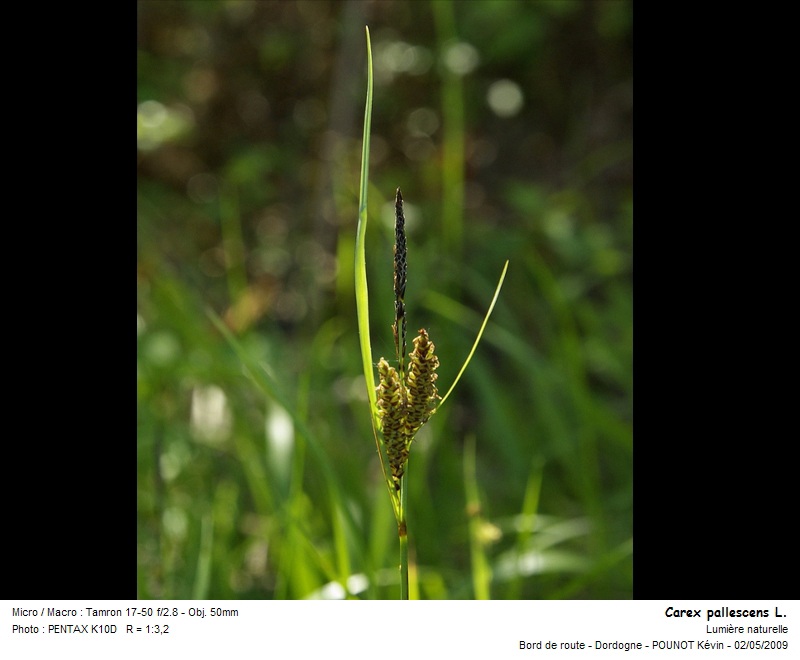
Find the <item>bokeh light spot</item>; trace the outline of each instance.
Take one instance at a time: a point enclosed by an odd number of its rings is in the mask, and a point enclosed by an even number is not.
[[[465,42],[455,42],[446,46],[443,53],[443,61],[446,67],[452,72],[458,75],[465,75],[472,72],[477,66],[480,60],[479,54],[476,48]]]
[[[435,111],[430,108],[424,107],[413,110],[409,115],[407,122],[407,127],[410,134],[414,137],[429,137],[438,130],[440,123],[439,117]]]
[[[492,83],[487,93],[487,101],[490,107],[495,114],[501,117],[511,117],[519,113],[524,104],[524,97],[521,89],[519,85],[513,81],[507,79],[503,79]]]
[[[232,420],[227,398],[223,390],[215,385],[195,387],[192,392],[190,420],[192,432],[197,439],[213,443],[217,443],[229,437],[232,425]]]
[[[158,147],[163,143],[179,137],[188,132],[194,125],[194,115],[187,106],[178,106],[170,108],[155,100],[146,100],[139,104],[137,110],[137,147],[143,151],[149,151]]]

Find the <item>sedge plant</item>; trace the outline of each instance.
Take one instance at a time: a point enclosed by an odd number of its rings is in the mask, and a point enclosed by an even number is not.
[[[372,427],[385,481],[397,523],[400,552],[400,579],[401,599],[409,599],[409,578],[406,477],[410,451],[417,432],[445,402],[462,376],[477,347],[499,295],[509,265],[506,261],[493,297],[469,354],[445,396],[438,395],[436,370],[439,364],[434,343],[425,329],[420,329],[413,341],[413,349],[406,355],[406,334],[405,293],[408,264],[402,192],[397,188],[395,199],[394,289],[395,311],[393,330],[397,366],[392,365],[383,357],[377,362],[378,382],[376,386],[370,338],[369,307],[366,268],[365,240],[367,225],[367,197],[373,90],[372,52],[368,26],[366,32],[367,54],[367,90],[363,132],[359,206],[355,261],[355,290],[361,355],[370,406]]]

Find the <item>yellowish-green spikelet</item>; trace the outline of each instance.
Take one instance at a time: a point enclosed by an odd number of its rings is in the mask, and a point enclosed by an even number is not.
[[[380,381],[377,390],[377,402],[378,412],[381,422],[381,429],[390,466],[392,479],[398,490],[400,480],[404,472],[408,454],[408,446],[405,428],[406,397],[404,389],[395,368],[390,366],[385,359],[381,358],[378,364],[378,369]]]
[[[405,432],[410,441],[424,423],[428,421],[435,408],[438,397],[437,389],[435,383],[438,376],[435,372],[439,365],[438,357],[434,354],[435,346],[424,329],[420,329],[417,337],[413,340],[414,350],[409,354],[410,358],[406,382],[407,388],[405,428]]]
[[[382,357],[378,363],[379,383],[377,390],[377,405],[383,439],[390,467],[392,480],[398,490],[404,473],[411,443],[418,430],[428,420],[435,409],[438,395],[435,383],[438,376],[435,371],[439,365],[439,361],[434,352],[436,348],[425,330],[421,329],[418,336],[414,340],[414,349],[409,355],[408,370],[405,386],[396,370]]]

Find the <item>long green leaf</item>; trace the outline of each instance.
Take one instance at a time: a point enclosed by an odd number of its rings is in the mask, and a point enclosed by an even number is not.
[[[378,426],[375,385],[370,335],[369,308],[365,250],[365,240],[368,216],[367,208],[369,158],[372,107],[373,97],[373,71],[371,45],[368,26],[366,28],[367,52],[368,57],[367,92],[363,132],[358,225],[357,230],[355,258],[355,289],[359,336],[363,367],[374,428]]]
[[[367,281],[365,247],[368,216],[367,207],[370,139],[373,96],[373,67],[369,28],[365,26],[367,47],[367,95],[365,109],[362,148],[362,160],[360,178],[360,188],[359,211],[355,255],[355,288],[357,315],[362,363],[369,401],[372,425],[377,450],[381,458],[381,464],[396,516],[398,516],[400,503],[386,470],[386,462],[378,436],[381,421],[378,416],[376,390],[371,347],[368,290]]]
[[[438,404],[439,408],[443,404],[455,387],[466,369],[480,341],[491,314],[498,298],[510,262],[507,260],[504,267],[497,285],[493,298],[485,316],[474,343],[464,363],[450,388]]]

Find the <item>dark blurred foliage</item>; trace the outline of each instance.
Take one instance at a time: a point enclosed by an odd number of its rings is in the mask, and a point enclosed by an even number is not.
[[[510,271],[486,336],[456,392],[412,452],[410,525],[426,597],[469,597],[470,562],[462,467],[463,443],[475,438],[484,518],[498,529],[521,513],[535,474],[542,478],[538,512],[563,521],[585,520],[589,530],[567,549],[585,563],[530,571],[508,592],[498,578],[493,597],[628,598],[631,592],[632,376],[631,352],[632,128],[631,1],[347,1],[139,0],[138,5],[138,233],[140,592],[142,597],[303,597],[327,581],[325,566],[342,562],[335,522],[337,505],[311,456],[303,460],[279,405],[255,385],[206,312],[218,313],[255,362],[267,368],[327,453],[362,536],[349,569],[356,573],[395,565],[388,499],[379,478],[358,351],[353,284],[353,261],[366,81],[365,24],[370,26],[376,74],[371,145],[368,247],[374,358],[393,356],[391,258],[394,191],[403,188],[409,235],[408,331],[428,327],[441,360],[440,389],[449,386],[467,354],[506,258]],[[499,562],[516,537],[505,532],[486,552]],[[290,550],[312,566],[288,568]],[[291,539],[299,519],[303,543]]]

